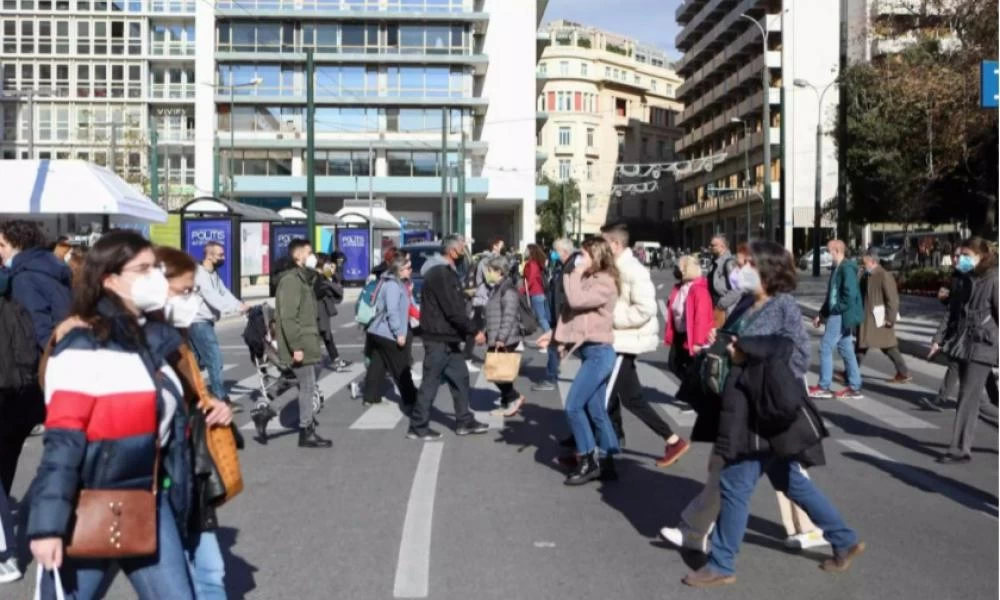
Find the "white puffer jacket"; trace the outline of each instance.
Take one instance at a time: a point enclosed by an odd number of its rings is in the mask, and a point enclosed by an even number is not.
[[[621,289],[614,313],[614,348],[617,353],[637,355],[655,351],[660,344],[660,326],[657,316],[656,290],[651,278],[650,271],[635,258],[631,250],[627,249],[615,260],[621,279]]]

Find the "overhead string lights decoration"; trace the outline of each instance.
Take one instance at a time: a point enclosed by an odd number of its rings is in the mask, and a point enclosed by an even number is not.
[[[658,182],[655,180],[649,180],[639,183],[617,184],[612,185],[611,191],[616,197],[620,197],[626,193],[632,193],[643,194],[655,191],[659,188]]]
[[[728,153],[721,153],[706,157],[666,163],[639,163],[621,164],[616,167],[616,174],[625,177],[651,177],[658,180],[663,172],[673,173],[675,175],[686,175],[702,171],[711,172],[715,165],[725,161]]]

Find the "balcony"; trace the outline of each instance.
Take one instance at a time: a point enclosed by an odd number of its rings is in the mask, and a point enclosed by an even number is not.
[[[195,138],[195,130],[168,130],[159,130],[157,133],[158,142],[161,146],[166,143],[178,143],[193,142]]]
[[[197,0],[151,0],[150,5],[150,12],[160,14],[185,14],[194,15]]]
[[[681,30],[676,37],[675,44],[679,50],[685,50],[691,41],[692,33],[707,31],[718,18],[731,8],[736,0],[709,0],[695,16]]]
[[[575,152],[574,146],[566,144],[567,145],[557,145],[554,149],[554,154],[564,156],[572,156]]]
[[[734,26],[737,20],[743,21],[739,27],[743,29],[743,24],[749,27],[753,27],[746,20],[741,18],[741,14],[756,7],[759,0],[742,0],[729,15],[721,20],[688,51],[684,55],[677,65],[678,72],[683,73],[686,66],[701,58],[702,53],[712,44],[716,43],[719,37]],[[754,27],[754,35],[760,36],[759,30]]]
[[[150,97],[153,99],[174,100],[178,99],[193,100],[195,96],[196,84],[186,84],[182,83],[172,84],[154,84],[150,85]]]
[[[683,123],[695,118],[704,110],[725,102],[730,98],[734,90],[738,89],[748,82],[754,82],[761,77],[764,66],[765,56],[758,56],[758,58],[724,80],[712,89],[702,95],[685,109],[680,116],[680,122]],[[776,51],[770,51],[766,58],[768,66],[773,68],[774,63],[780,66],[780,53]]]
[[[675,21],[682,26],[689,22],[698,9],[705,4],[705,0],[683,0],[676,10],[675,13]]]
[[[193,57],[195,54],[195,46],[194,42],[178,41],[152,41],[150,44],[150,55],[156,57]]]
[[[313,18],[356,19],[361,17],[410,21],[438,20],[442,21],[488,23],[489,17],[487,13],[474,10],[475,6],[469,6],[462,0],[273,0],[218,0],[215,4],[216,16],[237,18],[284,17],[304,13]]]
[[[592,146],[585,146],[585,155],[588,157],[599,157],[600,153],[599,148]]]
[[[678,89],[677,94],[679,98],[693,90],[706,78],[711,76],[727,62],[740,60],[748,50],[756,54],[760,53],[761,44],[760,31],[752,27],[732,41],[724,50],[719,52],[688,77]],[[780,21],[779,15],[769,15],[768,19],[772,26]]]

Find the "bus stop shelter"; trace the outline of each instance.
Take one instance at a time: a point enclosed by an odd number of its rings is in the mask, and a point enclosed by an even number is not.
[[[183,250],[198,260],[203,259],[205,246],[212,241],[221,244],[225,251],[225,263],[218,268],[219,275],[226,286],[237,298],[242,298],[241,271],[243,246],[244,242],[241,227],[242,223],[279,223],[283,221],[282,216],[273,210],[228,200],[207,196],[193,199],[182,207],[179,212],[181,219],[181,241]]]

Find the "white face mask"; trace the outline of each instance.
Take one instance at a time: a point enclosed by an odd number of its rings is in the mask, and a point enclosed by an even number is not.
[[[748,265],[741,268],[740,279],[740,288],[745,291],[754,293],[760,291],[762,285],[759,273],[754,269]]]
[[[167,302],[169,288],[169,284],[162,270],[154,268],[148,273],[134,280],[130,292],[132,301],[140,312],[147,313],[163,309]]]
[[[181,328],[188,328],[193,322],[198,312],[200,305],[200,297],[194,293],[188,296],[176,296],[168,298],[164,309],[166,318],[174,327]]]
[[[69,250],[64,256],[64,261],[66,264],[70,264],[73,255],[72,250]]]
[[[311,254],[305,259],[304,266],[310,269],[315,269],[318,261],[314,254]]]

